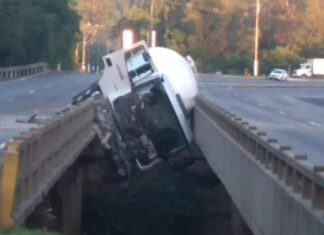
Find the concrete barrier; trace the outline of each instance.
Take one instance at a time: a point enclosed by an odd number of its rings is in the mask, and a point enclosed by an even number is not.
[[[0,81],[3,80],[11,80],[20,78],[25,77],[31,76],[43,73],[47,71],[48,69],[48,64],[44,63],[35,63],[37,64],[25,65],[21,66],[5,67],[1,68],[0,66]]]
[[[40,124],[38,128],[34,128],[9,142],[6,147],[1,178],[0,199],[0,224],[2,228],[9,228],[13,226],[22,224],[61,176],[73,163],[83,150],[94,137],[94,133],[93,129],[94,107],[93,100],[90,99],[73,107],[46,123]]]
[[[307,160],[307,156],[299,156],[294,154],[289,146],[280,146],[275,139],[268,138],[265,133],[259,131],[237,116],[209,102],[204,98],[198,97],[195,111],[195,138],[210,165],[226,187],[233,200],[252,232],[256,235],[304,235],[308,234],[317,235],[324,235],[324,169],[320,166],[314,166]]]

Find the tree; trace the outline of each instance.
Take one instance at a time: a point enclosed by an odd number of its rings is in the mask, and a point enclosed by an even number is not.
[[[59,0],[55,1],[45,0],[0,0],[0,26],[1,32],[6,32],[0,36],[0,66],[6,66],[21,65],[43,61],[48,62],[52,68],[58,63],[62,63],[62,68],[69,68],[73,67],[72,52],[78,31],[78,23],[79,19],[75,12],[71,9],[67,0]]]
[[[86,65],[88,58],[88,49],[91,44],[96,44],[98,45],[105,41],[119,15],[119,8],[118,1],[112,0],[107,0],[103,1],[99,0],[77,0],[75,8],[78,13],[81,17],[81,23],[80,27],[82,32],[82,42],[78,43],[82,45],[82,70],[86,72]]]
[[[176,51],[181,54],[185,55],[189,53],[188,48],[189,48],[188,44],[187,35],[182,31],[178,29],[176,29],[172,30],[168,29],[164,36],[165,36],[165,43],[167,47],[172,49]]]
[[[178,51],[184,55],[189,54],[196,59],[199,69],[205,71],[214,71],[218,69],[237,72],[241,71],[240,62],[249,68],[254,49],[255,11],[255,0],[154,0],[153,28],[157,31],[158,45],[169,47]],[[267,59],[273,50],[275,55],[281,54],[282,50],[291,50],[293,54],[300,57],[305,56],[324,56],[324,48],[323,43],[324,39],[322,27],[323,21],[321,13],[324,3],[319,0],[277,0],[267,1],[263,0],[261,16],[261,48]],[[150,27],[151,19],[150,12],[151,0],[131,0],[125,1],[109,0],[114,3],[107,12],[115,11],[108,14],[115,19],[110,27],[106,27],[107,31],[104,38],[109,39],[110,48],[117,49],[121,44],[120,36],[123,29],[132,29],[135,34],[135,40],[147,39]],[[308,35],[310,31],[313,35]]]
[[[307,0],[306,10],[302,16],[303,20],[300,26],[296,31],[292,38],[293,44],[293,48],[297,51],[303,54],[308,57],[324,57],[324,16],[322,12],[324,8],[324,2],[320,0]]]
[[[7,32],[1,35],[0,42],[0,66],[7,66],[27,64],[42,61],[48,62],[52,68],[58,63],[62,63],[63,68],[71,68],[73,65],[72,52],[78,31],[78,18],[74,11],[72,11],[67,0],[61,0],[53,1],[47,0],[43,1],[39,0],[0,0],[0,26],[1,32]]]
[[[298,54],[287,47],[279,47],[274,50],[264,51],[262,57],[262,66],[263,72],[267,74],[274,68],[280,68],[289,70],[289,68],[291,69],[297,67],[302,61],[306,60],[303,58]]]

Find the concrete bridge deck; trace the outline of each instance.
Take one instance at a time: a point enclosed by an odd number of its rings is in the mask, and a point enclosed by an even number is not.
[[[213,77],[202,79],[200,85],[200,96],[197,101],[195,112],[195,138],[203,153],[214,171],[222,181],[249,227],[254,234],[298,234],[302,235],[311,234],[324,235],[324,179],[323,158],[323,122],[321,118],[324,113],[322,104],[324,87],[322,82],[306,83],[295,82],[281,83],[263,80],[221,79]]]

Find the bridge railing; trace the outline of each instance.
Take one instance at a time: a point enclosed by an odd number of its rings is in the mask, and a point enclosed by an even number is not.
[[[47,71],[48,69],[48,64],[44,63],[37,63],[35,64],[25,65],[21,66],[5,67],[0,67],[0,81],[2,80],[6,80],[17,79],[22,77],[26,77],[34,75],[40,74]]]
[[[295,154],[289,146],[281,146],[276,139],[267,137],[265,132],[258,131],[256,127],[251,125],[234,114],[208,101],[202,97],[198,97],[196,106],[198,107],[204,112],[222,129],[236,142],[240,144],[248,152],[267,169],[268,169],[281,180],[285,183],[287,187],[291,187],[293,191],[301,196],[305,200],[310,202],[312,208],[324,211],[324,165],[314,165],[308,160],[308,156]]]
[[[27,132],[9,142],[6,147],[3,165],[2,174],[0,177],[0,223],[1,227],[6,228],[22,223],[44,197],[52,186],[56,183],[58,179],[75,160],[94,137],[93,127],[94,109],[94,105],[91,99],[73,107],[49,121],[39,125],[39,127],[31,129]]]

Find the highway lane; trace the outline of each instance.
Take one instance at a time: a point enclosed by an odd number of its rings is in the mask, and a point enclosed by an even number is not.
[[[261,130],[266,132],[268,137],[276,138],[281,145],[285,145],[291,146],[294,152],[298,154],[307,154],[311,162],[317,165],[324,165],[324,82],[315,80],[311,81],[296,81],[280,82],[267,80],[219,78],[214,78],[210,76],[200,80],[200,93],[204,94],[209,100],[218,105],[239,116]]]
[[[83,75],[76,73],[58,73],[54,74],[49,74],[37,77],[4,82],[0,82],[0,163],[6,141],[17,135],[21,132],[28,130],[34,124],[20,123],[15,121],[26,119],[33,114],[37,112],[41,116],[50,117],[57,111],[67,106],[70,102],[73,96],[85,89],[91,84],[98,80],[98,75]]]

